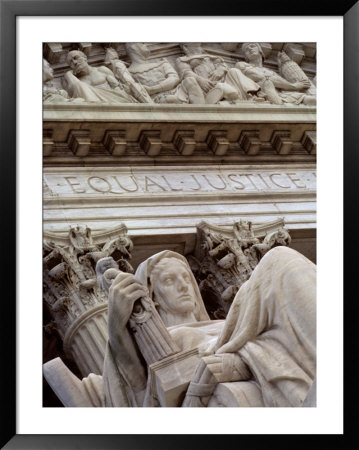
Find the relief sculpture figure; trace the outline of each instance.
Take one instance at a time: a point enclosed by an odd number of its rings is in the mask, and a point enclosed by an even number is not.
[[[54,72],[52,68],[47,60],[43,58],[43,101],[46,103],[60,102],[64,102],[69,101],[69,97],[66,91],[58,88],[53,85],[52,82],[54,78]]]
[[[172,361],[176,364],[183,364],[183,359],[173,356],[176,347],[182,356],[196,348],[196,359],[188,359],[194,367],[186,367],[185,372],[191,371],[191,376],[175,406],[192,407],[236,406],[296,407],[309,404],[306,398],[314,382],[316,374],[316,266],[295,250],[284,247],[276,247],[268,252],[259,263],[248,280],[240,287],[225,320],[210,320],[207,313],[196,282],[185,257],[172,251],[163,251],[149,258],[140,265],[134,275],[121,272],[112,267],[102,275],[111,281],[107,283],[109,303],[109,337],[103,371],[105,406],[166,406],[161,398],[152,368],[161,373],[164,369],[164,361]],[[163,349],[171,346],[170,356],[153,365],[146,365],[147,356],[142,351],[131,321],[140,298],[149,298],[170,336],[158,343]],[[158,346],[152,327],[148,336],[150,345]],[[172,339],[175,344],[169,344],[168,339]],[[176,371],[172,369],[170,379]]]
[[[215,104],[223,100],[233,103],[245,100],[251,100],[264,101],[255,95],[260,90],[260,86],[256,82],[249,78],[236,68],[229,68],[221,57],[205,53],[200,44],[192,44],[188,43],[181,46],[186,56],[177,58],[176,63],[179,72],[184,80],[188,77],[194,77],[197,82],[201,87],[205,96],[205,102],[209,104]]]
[[[268,101],[274,104],[281,104],[286,103],[312,105],[316,105],[316,97],[305,92],[311,87],[310,81],[306,78],[291,82],[281,76],[272,70],[267,68],[263,67],[264,54],[259,43],[243,43],[242,48],[246,62],[238,62],[235,67],[241,70],[243,74],[255,81],[261,87],[261,94],[265,96]]]
[[[142,43],[126,43],[126,51],[131,61],[131,63],[128,69],[133,78],[144,87],[152,99],[156,103],[192,103],[201,104],[205,103],[203,92],[194,77],[188,77],[181,81],[179,75],[169,61],[163,58],[158,61],[149,61],[150,52],[146,44]]]
[[[67,62],[72,70],[65,73],[63,83],[70,96],[74,98],[81,98],[89,102],[124,103],[137,103],[137,100],[120,87],[119,83],[110,69],[104,66],[97,67],[93,67],[88,64],[86,55],[82,52],[77,50],[73,50],[68,53],[67,58]]]
[[[105,64],[110,66],[112,71],[121,84],[121,87],[130,95],[136,98],[139,102],[144,103],[153,103],[152,99],[146,90],[141,84],[136,82],[128,70],[128,64],[120,60],[118,54],[116,50],[110,47],[106,49],[105,60]]]

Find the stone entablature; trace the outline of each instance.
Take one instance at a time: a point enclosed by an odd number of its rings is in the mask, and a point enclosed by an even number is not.
[[[218,192],[222,195],[240,193],[246,194],[251,193],[316,192],[316,174],[313,168],[304,166],[293,168],[277,166],[267,167],[221,166],[214,167],[198,166],[191,168],[185,166],[179,167],[142,167],[130,166],[126,168],[98,168],[93,171],[88,168],[67,169],[65,173],[63,169],[49,168],[45,170],[44,181],[48,189],[45,193],[45,200],[55,197],[59,199],[84,198],[88,199],[121,198],[125,196],[148,197],[152,194],[157,194],[159,201],[163,194],[172,194],[190,198],[194,194],[212,194]]]
[[[190,163],[220,162],[264,162],[315,161],[316,147],[316,107],[245,104],[224,106],[206,105],[154,105],[136,104],[108,105],[101,107],[95,104],[66,104],[58,105],[50,104],[44,106],[43,144],[45,165],[69,164],[78,164],[81,157],[81,164],[94,165],[122,164],[128,165],[135,160],[137,164],[150,164],[155,161],[161,161],[165,164],[183,163],[187,158]]]
[[[116,226],[119,221],[126,223],[132,239],[140,241],[149,248],[154,245],[166,246],[172,249],[172,245],[186,242],[181,250],[186,253],[193,250],[193,241],[196,234],[196,224],[204,220],[215,225],[229,227],[240,219],[263,223],[283,216],[288,230],[300,230],[304,232],[316,229],[316,179],[314,164],[288,164],[284,166],[280,165],[220,165],[137,167],[64,167],[44,168],[44,229],[62,235],[74,224],[88,224],[95,232]]]

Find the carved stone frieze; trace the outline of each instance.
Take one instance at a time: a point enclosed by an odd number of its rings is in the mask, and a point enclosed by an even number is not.
[[[232,230],[209,224],[204,221],[197,225],[197,242],[194,254],[187,257],[197,281],[209,315],[214,319],[220,319],[225,318],[235,295],[242,284],[247,281],[256,266],[264,255],[273,247],[282,245],[286,246],[290,244],[291,240],[289,233],[284,227],[284,221],[280,219],[266,224],[254,224],[249,221],[242,220],[234,224]]]
[[[117,44],[119,43],[97,44],[88,43],[66,44],[44,44],[44,55],[58,70],[51,97],[44,97],[45,102],[70,101],[77,99],[88,102],[115,104],[127,103],[194,104],[214,104],[227,105],[245,102],[256,103],[289,104],[287,103],[315,105],[315,90],[312,83],[300,65],[307,59],[305,45],[298,43],[286,43],[273,45],[269,43],[233,43],[223,44],[199,43],[157,44],[135,43]],[[312,65],[309,72],[314,76],[315,64],[314,56],[311,52]],[[48,72],[53,69],[46,60]],[[257,53],[251,53],[251,48],[257,48]]]

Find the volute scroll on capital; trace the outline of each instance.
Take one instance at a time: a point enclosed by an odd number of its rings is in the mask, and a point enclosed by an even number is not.
[[[50,232],[44,232],[43,260],[44,268],[44,298],[54,322],[61,337],[65,336],[66,332],[72,323],[89,309],[97,306],[102,303],[107,303],[107,299],[102,290],[98,285],[95,269],[97,261],[102,258],[113,256],[124,271],[132,272],[133,268],[129,262],[133,245],[127,234],[127,228],[123,225],[107,232],[101,232],[93,233],[90,228],[76,225],[69,228],[68,235],[61,235]]]

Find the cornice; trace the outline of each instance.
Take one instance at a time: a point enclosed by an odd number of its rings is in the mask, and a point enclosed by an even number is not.
[[[255,104],[247,102],[235,105],[161,105],[130,104],[116,105],[80,104],[59,104],[45,105],[43,115],[44,121],[43,130],[44,166],[82,165],[91,166],[121,165],[186,164],[203,164],[208,163],[237,164],[295,162],[315,162],[316,146],[316,107],[285,105]]]

